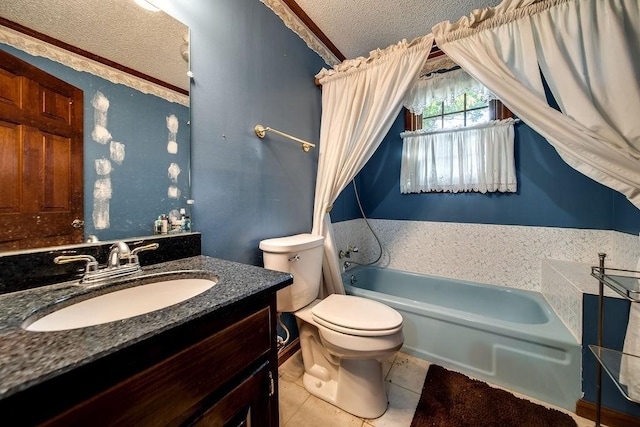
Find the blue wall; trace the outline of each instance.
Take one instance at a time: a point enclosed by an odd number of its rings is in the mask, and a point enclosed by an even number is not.
[[[1,49],[83,90],[84,100],[84,205],[85,235],[94,234],[101,240],[121,239],[127,237],[147,236],[153,233],[153,221],[160,214],[185,206],[190,194],[188,175],[190,158],[189,141],[189,109],[185,106],[167,101],[152,95],[147,95],[123,85],[113,83],[91,74],[74,70],[59,63],[40,57],[36,57],[0,43]],[[113,195],[110,201],[110,225],[108,229],[96,230],[92,221],[93,203],[93,186],[97,176],[94,161],[103,158],[109,159],[109,144],[103,145],[93,141],[91,135],[94,125],[94,109],[91,101],[98,90],[109,100],[108,129],[114,140],[125,144],[125,158],[121,165],[112,162],[111,182]],[[170,114],[177,116],[179,121],[177,140],[179,148],[177,155],[169,154],[166,149],[168,138],[166,119]],[[171,183],[168,177],[168,168],[171,163],[177,163],[182,171],[175,185],[181,190],[181,197],[177,200],[167,198],[167,189]]]
[[[402,141],[399,135],[404,129],[404,116],[400,114],[386,138],[356,179],[362,203],[367,217],[383,219],[517,225],[613,230],[636,234],[640,231],[640,211],[619,193],[593,181],[567,165],[548,142],[524,123],[515,125],[515,151],[518,186],[518,193],[458,193],[401,194],[399,188]],[[354,206],[352,189],[344,189],[332,213],[332,220],[339,221],[360,217]]]
[[[256,137],[253,129],[256,124],[263,124],[313,142],[318,141],[321,110],[321,91],[314,83],[314,75],[326,64],[266,6],[257,0],[181,0],[158,2],[165,10],[191,28],[191,51],[193,78],[191,94],[192,120],[192,195],[194,199],[194,229],[202,233],[202,254],[262,266],[262,257],[257,245],[261,239],[310,231],[317,164],[317,149],[306,153],[295,143],[270,133],[263,141]]]

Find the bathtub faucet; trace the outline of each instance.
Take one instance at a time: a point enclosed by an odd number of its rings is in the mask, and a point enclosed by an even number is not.
[[[360,250],[356,247],[348,246],[346,253],[344,250],[340,250],[339,254],[339,258],[341,259],[346,258],[350,258],[352,252],[354,253],[358,253],[359,251]]]

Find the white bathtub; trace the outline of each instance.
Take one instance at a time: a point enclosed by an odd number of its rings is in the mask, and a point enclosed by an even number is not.
[[[346,293],[380,301],[399,311],[403,315],[405,341],[403,351],[429,361],[549,403],[574,411],[575,405],[581,395],[581,347],[552,309],[541,294],[505,287],[487,285],[376,267],[358,267],[343,273]]]

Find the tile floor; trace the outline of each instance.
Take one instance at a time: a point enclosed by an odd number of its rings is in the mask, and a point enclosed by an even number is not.
[[[427,361],[403,353],[399,353],[384,364],[384,368],[389,404],[387,411],[380,417],[376,419],[362,419],[343,411],[324,401],[309,394],[304,388],[302,382],[302,376],[304,371],[300,350],[295,355],[281,365],[279,371],[280,427],[324,427],[328,426],[363,427],[409,427],[411,423],[429,365]],[[578,427],[593,427],[594,422],[580,417],[561,408],[556,408],[571,415],[576,421]],[[540,402],[530,399],[534,402],[549,406]],[[527,397],[514,392],[519,397]]]

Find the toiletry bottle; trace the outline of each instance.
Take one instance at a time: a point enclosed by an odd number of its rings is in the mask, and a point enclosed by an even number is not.
[[[187,207],[185,219],[185,231],[190,232],[192,231],[193,225],[190,215],[193,204],[194,205],[195,201],[192,199],[188,199],[187,202]]]
[[[185,231],[186,213],[186,209],[184,208],[180,208],[180,216],[181,214],[180,221],[180,230],[184,232]]]
[[[161,217],[161,234],[168,234],[168,220],[167,216],[163,214]]]
[[[154,221],[154,234],[156,234],[157,235],[162,233],[162,221],[161,216],[157,216],[159,217]]]
[[[184,224],[183,229],[186,232],[191,232],[191,221],[189,216],[185,216]]]

